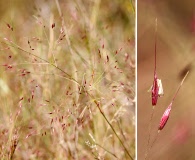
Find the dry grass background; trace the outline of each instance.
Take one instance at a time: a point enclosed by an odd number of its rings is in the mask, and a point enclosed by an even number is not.
[[[78,0],[58,1],[40,0],[42,1],[7,0],[9,1],[2,0],[0,3],[0,29],[1,31],[0,58],[0,155],[1,159],[31,160],[40,159],[75,159],[79,160],[98,159],[130,159],[114,133],[98,108],[97,104],[110,123],[133,158],[135,155],[135,126],[134,122],[135,90],[135,69],[134,28],[135,16],[131,1],[127,0],[102,1],[100,0],[84,1]]]
[[[172,0],[162,1],[155,1],[151,0],[145,1],[140,0],[138,3],[138,125],[138,159],[140,160],[144,159],[144,155],[146,150],[146,146],[149,133],[148,130],[149,120],[152,112],[151,97],[151,93],[147,92],[151,86],[153,81],[154,63],[154,51],[155,29],[155,19],[158,18],[157,49],[157,75],[162,81],[164,89],[164,96],[160,98],[156,107],[152,124],[152,133],[151,137],[153,140],[157,132],[159,123],[162,115],[169,104],[182,78],[187,70],[191,70],[189,74],[173,104],[171,113],[168,121],[164,129],[160,133],[156,142],[150,152],[148,159],[153,160],[193,160],[195,156],[193,149],[195,142],[194,136],[195,132],[194,127],[194,96],[195,91],[193,86],[194,82],[194,37],[193,26],[195,3],[193,0],[181,1]]]

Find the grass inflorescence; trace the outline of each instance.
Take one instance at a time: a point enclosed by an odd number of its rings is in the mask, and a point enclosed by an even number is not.
[[[1,66],[0,71],[1,103],[0,156],[5,159],[42,159],[134,159],[135,155],[135,128],[134,124],[135,88],[135,72],[134,21],[135,17],[134,8],[134,1],[115,2],[97,0],[92,2],[70,1],[65,2],[56,0],[51,2],[40,1],[40,4],[36,1],[10,4],[4,16],[0,28],[4,31],[0,35],[0,50],[1,54],[0,62]],[[30,10],[24,10],[27,5]]]

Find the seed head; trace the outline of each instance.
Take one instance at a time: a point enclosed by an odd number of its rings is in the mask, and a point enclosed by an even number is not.
[[[155,61],[154,68],[154,79],[152,89],[152,105],[155,106],[156,106],[158,98],[162,93],[159,93],[159,91],[161,92],[163,91],[162,86],[162,84],[160,80],[158,78],[157,80],[156,68],[157,64],[156,59],[157,54],[156,56],[157,52],[157,20],[156,18],[156,22],[155,37],[155,54],[154,63]],[[161,87],[161,89],[158,88]]]
[[[163,129],[167,122],[169,118],[170,113],[172,105],[172,104],[174,101],[180,89],[183,84],[183,83],[187,76],[189,72],[189,70],[185,75],[177,89],[171,102],[167,109],[165,111],[161,119],[158,129],[159,131]]]
[[[158,130],[162,130],[166,124],[169,118],[172,105],[172,101],[165,111],[162,117],[159,125]]]

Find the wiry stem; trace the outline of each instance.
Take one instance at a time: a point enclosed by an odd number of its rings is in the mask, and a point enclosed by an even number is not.
[[[107,152],[113,156],[118,159],[118,158],[115,154],[108,150],[104,147],[97,143],[95,143],[96,145],[103,149]]]
[[[180,89],[183,84],[183,83],[187,76],[189,72],[190,71],[188,71],[182,80],[176,91],[172,100],[172,103],[174,101]]]
[[[152,143],[149,149],[148,148],[148,152],[149,152],[155,143],[157,139],[160,132],[160,131],[159,129],[155,137],[155,138]],[[145,158],[145,160],[148,156],[148,153]]]
[[[147,142],[147,146],[145,154],[145,160],[146,160],[146,159],[148,155],[148,151],[150,151],[148,149],[151,135],[151,129],[152,121],[154,113],[154,110],[155,106],[153,106],[153,107],[150,119],[149,127],[148,131],[149,131],[148,141]]]
[[[157,62],[156,63],[157,59],[157,56],[156,58],[157,52],[157,19],[156,17],[156,21],[155,34],[155,64],[154,68],[155,66],[154,71],[154,76],[156,74],[156,70]]]
[[[95,100],[94,102],[98,108],[100,112],[104,118],[107,122],[108,124],[111,128],[118,139],[121,144],[125,150],[125,151],[131,160],[133,160],[133,158],[130,154],[122,141],[116,132],[112,125],[107,118],[101,109],[97,101]]]

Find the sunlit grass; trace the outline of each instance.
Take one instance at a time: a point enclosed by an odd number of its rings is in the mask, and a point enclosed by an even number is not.
[[[76,1],[59,1],[42,1],[32,2],[20,1],[17,5],[16,2],[1,5],[7,8],[2,17],[2,22],[0,27],[3,32],[0,33],[1,40],[0,77],[1,125],[0,132],[1,136],[0,145],[0,154],[3,159],[99,159],[131,159],[135,157],[135,137],[134,114],[135,78],[134,29],[134,20],[135,16],[134,9],[130,1],[90,1],[86,2]]]

